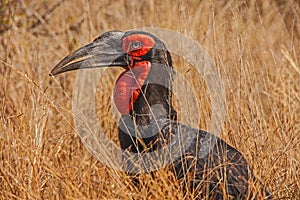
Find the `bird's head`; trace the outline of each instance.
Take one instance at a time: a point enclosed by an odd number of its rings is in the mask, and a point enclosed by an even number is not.
[[[118,110],[122,115],[126,115],[130,113],[134,104],[144,89],[142,88],[150,82],[154,84],[157,79],[160,82],[165,81],[167,85],[172,79],[172,74],[170,70],[172,65],[171,57],[164,44],[161,40],[154,35],[147,32],[139,31],[130,31],[126,32],[116,31],[110,31],[104,33],[99,36],[92,42],[76,50],[67,56],[55,66],[49,75],[55,75],[69,71],[86,68],[109,67],[117,66],[125,68],[125,71],[117,79],[114,91],[114,101]],[[159,94],[165,96],[166,94]]]

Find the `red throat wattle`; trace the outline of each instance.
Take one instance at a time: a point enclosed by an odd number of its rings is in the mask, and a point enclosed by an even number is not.
[[[134,66],[130,67],[127,68],[119,77],[116,82],[114,90],[114,102],[118,110],[122,115],[126,115],[130,113],[131,110],[134,103],[138,97],[141,92],[141,88],[143,85],[147,77],[151,67],[151,63],[148,61],[143,61],[141,62],[137,62]]]

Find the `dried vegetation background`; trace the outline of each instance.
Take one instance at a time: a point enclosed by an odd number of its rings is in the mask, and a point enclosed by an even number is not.
[[[278,199],[297,199],[300,195],[300,170],[299,165],[300,133],[300,3],[296,0],[239,0],[199,1],[193,0],[177,1],[98,1],[94,0],[62,1],[49,0],[45,1],[17,1],[5,0],[0,2],[0,186],[0,199],[105,199],[109,198],[124,199],[179,199],[193,195],[184,196],[169,171],[161,170],[154,177],[144,174],[141,192],[133,187],[122,172],[114,171],[95,159],[82,144],[76,132],[72,114],[72,91],[76,73],[72,72],[54,78],[47,75],[57,62],[73,50],[89,42],[99,34],[109,30],[125,30],[148,26],[162,27],[179,31],[197,40],[209,53],[214,60],[222,76],[226,88],[227,117],[221,137],[242,152],[246,157],[255,173]],[[99,83],[97,99],[97,110],[100,117],[105,120],[102,124],[112,139],[116,138],[116,126],[111,116],[110,95],[115,80],[121,71],[113,70]],[[175,57],[175,68],[187,74],[194,86],[199,98],[200,118],[200,128],[207,129],[210,113],[208,96],[199,76],[193,74],[190,65]]]

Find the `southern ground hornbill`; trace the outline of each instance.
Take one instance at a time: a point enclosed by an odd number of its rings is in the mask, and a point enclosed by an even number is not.
[[[178,138],[185,138],[189,135],[193,135],[193,141],[188,143],[188,139],[182,139],[178,148],[182,149],[182,154],[170,164],[170,168],[181,183],[185,183],[184,191],[189,190],[194,192],[198,198],[223,199],[253,199],[262,197],[271,198],[270,194],[258,180],[253,176],[245,159],[240,152],[212,134],[186,126],[178,121],[176,111],[172,105],[172,96],[171,87],[174,74],[172,68],[172,59],[167,49],[162,41],[151,33],[140,31],[130,31],[126,32],[116,31],[111,31],[102,34],[91,43],[75,51],[66,57],[51,70],[51,75],[56,75],[64,72],[83,68],[120,66],[125,70],[117,79],[114,91],[114,102],[121,115],[119,127],[119,137],[121,148],[129,152],[139,153],[144,152],[153,152],[173,142]],[[207,154],[202,155],[201,147],[213,142]],[[158,104],[160,109],[151,109]],[[258,186],[252,186],[256,182]]]

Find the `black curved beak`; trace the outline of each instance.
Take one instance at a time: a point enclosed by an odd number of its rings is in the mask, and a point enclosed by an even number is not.
[[[50,75],[55,75],[69,71],[85,68],[93,68],[109,66],[129,66],[129,59],[127,54],[122,50],[121,45],[122,45],[121,40],[125,33],[118,31],[111,31],[102,34],[92,42],[76,50],[67,56],[54,67],[50,73]]]

